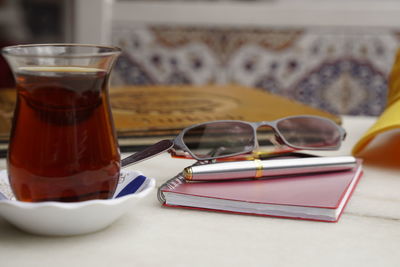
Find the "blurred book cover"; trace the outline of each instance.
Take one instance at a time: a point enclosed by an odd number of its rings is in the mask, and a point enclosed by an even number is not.
[[[331,119],[340,124],[341,118],[335,115],[283,97],[248,87],[232,85],[219,86],[215,85],[211,86],[134,86],[114,87],[110,88],[110,100],[121,151],[128,151],[137,150],[152,144],[162,139],[171,138],[178,134],[182,129],[193,124],[215,120],[226,120],[265,121],[278,119],[286,116],[304,114],[323,116]],[[0,89],[0,150],[6,150],[8,138],[10,131],[16,96],[15,89]]]

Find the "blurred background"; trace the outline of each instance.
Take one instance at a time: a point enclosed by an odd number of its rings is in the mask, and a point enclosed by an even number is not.
[[[71,42],[73,39],[73,31],[72,27],[73,19],[73,7],[74,1],[62,0],[58,1],[48,0],[0,0],[0,46],[3,47],[9,45],[29,43],[64,42]],[[13,81],[7,65],[3,58],[0,58],[0,87],[9,87],[13,86]]]
[[[384,0],[291,0],[186,0],[163,1],[113,0],[0,0],[0,46],[29,43],[50,43],[69,42],[107,44],[120,46],[123,50],[113,74],[112,85],[145,85],[172,84],[176,85],[239,84],[278,94],[336,114],[363,115],[374,116],[380,114],[386,102],[387,79],[399,41],[400,31],[400,2]],[[14,82],[2,58],[0,64],[0,87],[11,87]]]

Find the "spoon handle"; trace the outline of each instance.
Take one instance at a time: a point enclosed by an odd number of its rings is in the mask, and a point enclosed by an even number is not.
[[[135,164],[142,161],[155,156],[172,148],[174,144],[172,140],[162,140],[155,144],[150,146],[143,150],[135,153],[125,158],[121,161],[121,167],[123,168],[133,164]]]

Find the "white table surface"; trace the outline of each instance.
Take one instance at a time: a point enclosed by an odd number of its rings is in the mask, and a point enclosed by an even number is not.
[[[141,205],[134,208],[111,226],[101,231],[87,235],[68,237],[46,237],[27,234],[15,228],[0,218],[0,266],[241,266],[400,266],[400,157],[399,169],[378,168],[371,165],[364,165],[364,175],[355,191],[338,223],[328,223],[220,213],[168,208],[163,208],[157,200],[155,191],[143,201]],[[148,176],[156,178],[158,185],[177,173],[185,166],[189,165],[192,161],[171,158],[165,154],[129,168],[139,170]],[[352,147],[364,131],[374,122],[376,118],[344,117],[344,126],[348,133],[346,141],[340,151],[330,152],[331,155],[349,155]],[[0,169],[5,168],[5,162],[3,158],[0,162]]]

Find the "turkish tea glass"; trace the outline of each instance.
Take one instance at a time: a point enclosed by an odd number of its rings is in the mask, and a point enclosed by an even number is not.
[[[109,102],[108,91],[109,78],[112,67],[120,52],[119,48],[102,46],[71,44],[44,44],[42,45],[22,45],[6,47],[2,52],[12,69],[16,82],[17,98],[9,144],[7,160],[7,167],[10,184],[17,200],[31,202],[52,201],[71,202],[95,199],[106,199],[112,196],[117,186],[120,170],[120,156]]]

